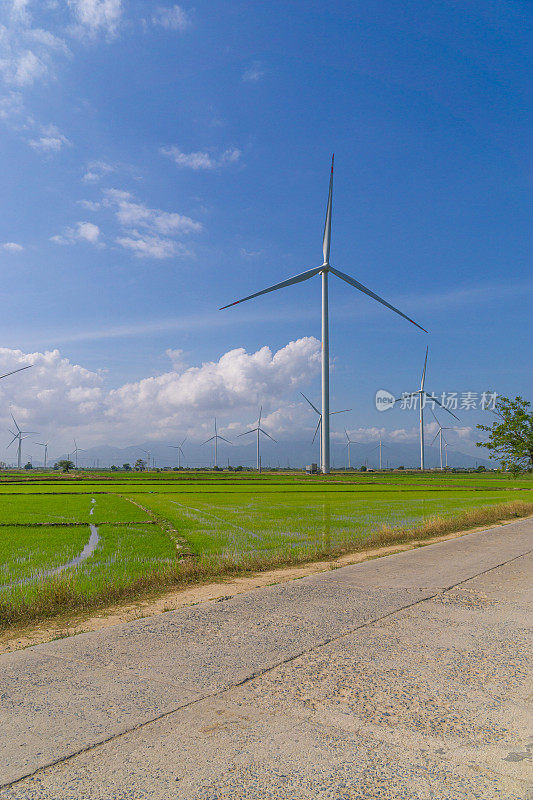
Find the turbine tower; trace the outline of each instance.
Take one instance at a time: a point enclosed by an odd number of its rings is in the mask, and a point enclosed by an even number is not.
[[[320,274],[322,283],[322,417],[323,423],[321,427],[321,471],[326,474],[330,472],[329,367],[329,313],[328,290],[328,275],[331,273],[398,314],[427,333],[422,327],[389,303],[353,278],[333,267],[329,264],[331,234],[333,175],[334,156],[332,158],[327,207],[323,238],[323,262],[320,266],[313,268],[267,288],[224,306],[221,310],[256,297],[306,280]]]
[[[425,471],[424,436],[424,424],[423,411],[427,399],[434,402],[450,414],[459,421],[458,417],[442,405],[437,398],[425,391],[425,382],[428,353],[428,347],[426,347],[426,351],[424,365],[421,380],[420,389],[410,393],[405,393],[402,397],[395,400],[396,402],[413,397],[419,397],[419,413],[420,435],[420,445],[421,467],[421,471]]]
[[[182,448],[187,438],[186,436],[180,445],[167,445],[171,448],[177,450],[178,460],[178,469],[181,469],[181,456],[185,457]]]
[[[231,442],[230,442],[222,436],[218,435],[216,417],[214,423],[215,434],[207,440],[200,445],[202,446],[214,440],[214,468],[218,470],[218,441],[219,439],[231,445]]]
[[[22,431],[18,425],[12,413],[11,415],[16,428],[16,433],[9,428],[9,431],[13,438],[7,447],[9,447],[18,439],[17,451],[18,449],[17,458],[17,465],[18,469],[21,469],[22,452],[21,447],[23,439],[28,438],[28,435],[37,433],[30,431]]]
[[[312,441],[314,443],[317,434],[320,429],[321,431],[322,423],[322,414],[314,404],[301,392],[300,393],[304,398],[315,412],[318,414],[319,418]],[[343,409],[345,410],[329,412],[329,416],[341,413],[345,413],[352,410],[350,409]],[[320,438],[320,462],[322,465],[322,435]]]
[[[258,420],[258,424],[256,428],[251,429],[239,435],[239,437],[247,435],[256,432],[257,436],[257,470],[259,474],[261,471],[260,440],[260,434],[262,433],[274,442],[277,442],[273,437],[261,428],[262,406],[261,406]]]
[[[36,442],[39,446],[43,446],[45,448],[44,451],[44,469],[46,469],[47,465],[47,455],[48,443],[40,443]]]

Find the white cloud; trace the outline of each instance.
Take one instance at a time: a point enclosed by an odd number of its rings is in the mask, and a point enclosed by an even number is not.
[[[109,38],[116,35],[122,16],[122,4],[121,0],[68,0],[68,5],[72,10],[79,26],[79,32],[87,33],[92,36],[102,33],[106,34]]]
[[[101,207],[101,203],[97,201],[85,200],[78,200],[77,203],[86,209],[92,211],[98,211]]]
[[[266,73],[260,62],[256,61],[242,74],[242,80],[245,82],[257,82],[263,78]]]
[[[158,25],[169,30],[182,31],[189,27],[190,23],[190,18],[180,5],[175,5],[171,7],[159,7],[153,15],[152,18],[152,22],[154,25]]]
[[[41,136],[37,139],[29,140],[30,146],[44,152],[58,152],[66,145],[70,145],[69,140],[60,132],[56,126],[52,125],[48,125],[41,129]]]
[[[209,170],[218,168],[227,164],[237,162],[240,158],[242,154],[240,150],[236,148],[230,148],[224,151],[220,156],[216,157],[205,151],[201,151],[185,153],[176,146],[160,147],[160,153],[171,158],[177,166],[198,170],[205,169]]]
[[[75,228],[67,228],[63,234],[50,237],[50,240],[59,245],[70,245],[81,241],[96,245],[102,246],[100,239],[100,230],[98,226],[90,222],[78,222]]]
[[[320,371],[320,343],[314,338],[308,337],[291,342],[274,353],[265,346],[250,354],[241,347],[226,353],[217,360],[185,368],[180,351],[169,351],[169,356],[175,368],[159,376],[150,377],[109,390],[105,389],[102,375],[72,363],[56,350],[32,353],[0,347],[0,374],[33,363],[35,368],[0,382],[0,427],[4,430],[9,420],[9,402],[13,401],[12,410],[20,425],[29,427],[53,442],[54,449],[69,446],[73,435],[83,440],[85,447],[103,443],[132,444],[147,437],[164,440],[178,433],[185,432],[194,439],[203,438],[215,415],[234,424],[240,417],[245,424],[255,415],[260,404],[273,409],[265,423],[274,436],[292,414],[293,426],[298,422],[298,410],[289,395]]]
[[[17,243],[13,242],[6,242],[0,245],[0,249],[9,252],[21,252],[24,248],[23,246]]]
[[[184,245],[171,239],[165,238],[155,235],[144,234],[136,230],[132,230],[129,236],[125,236],[117,237],[115,241],[124,248],[133,251],[137,257],[147,257],[159,259],[167,258],[178,255],[183,257],[189,254],[189,252]]]
[[[102,161],[92,161],[87,166],[87,170],[82,179],[85,182],[92,183],[97,182],[103,178],[106,175],[115,171],[116,167],[115,166]]]
[[[184,256],[190,254],[187,248],[173,237],[199,232],[203,229],[202,224],[185,215],[152,208],[136,201],[131,193],[115,189],[106,189],[104,193],[104,204],[114,210],[117,220],[125,230],[124,235],[118,236],[115,241],[122,247],[132,251],[139,257],[147,257],[162,259],[174,256]]]

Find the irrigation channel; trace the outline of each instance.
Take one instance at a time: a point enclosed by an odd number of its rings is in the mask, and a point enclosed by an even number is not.
[[[95,550],[100,540],[98,528],[95,524],[89,524],[90,536],[82,551],[79,554],[69,561],[56,567],[47,570],[43,570],[33,574],[26,578],[20,579],[11,583],[4,584],[0,584],[0,590],[12,588],[29,584],[38,580],[56,575],[70,568],[77,566],[90,557]],[[92,499],[92,506],[89,512],[91,516],[94,511],[94,504],[96,501]]]

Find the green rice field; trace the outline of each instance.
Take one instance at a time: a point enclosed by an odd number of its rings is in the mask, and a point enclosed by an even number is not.
[[[524,514],[533,512],[533,481],[530,475],[515,480],[503,474],[336,473],[326,477],[289,473],[218,473],[180,472],[99,474],[81,473],[66,475],[10,473],[0,478],[0,626],[105,604],[216,575],[298,561],[362,549],[399,531],[407,539],[410,531],[437,517],[442,525],[470,511],[470,525],[475,524],[475,512],[512,503]],[[504,509],[498,511],[500,519],[506,516]]]

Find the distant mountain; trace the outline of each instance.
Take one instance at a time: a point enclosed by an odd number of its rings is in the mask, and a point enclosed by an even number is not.
[[[148,459],[145,451],[149,451],[152,464],[158,467],[177,466],[177,453],[164,443],[147,441],[138,445],[122,448],[107,446],[91,447],[78,455],[78,465],[89,467],[108,467],[114,464],[120,467],[126,462],[133,466],[138,458]],[[317,442],[313,445],[307,442],[285,442],[277,444],[264,440],[261,445],[262,467],[303,467],[319,460],[319,448]],[[415,443],[403,444],[383,443],[382,467],[419,467],[420,461],[419,445]],[[218,467],[234,466],[255,467],[256,463],[255,441],[248,445],[228,445],[222,442],[218,446]],[[214,449],[212,443],[202,446],[185,442],[182,466],[197,467],[213,467]],[[374,443],[351,446],[351,467],[364,465],[373,468],[379,467],[379,451]],[[457,450],[448,448],[448,465],[452,467],[473,468],[479,465],[490,467],[496,465],[483,457],[474,457]],[[336,443],[332,447],[332,467],[341,468],[346,465],[346,447]],[[435,469],[440,463],[438,447],[426,446],[426,467]],[[51,464],[69,454],[52,455],[49,460]],[[35,466],[41,462],[34,460]],[[71,453],[70,460],[75,460]]]

